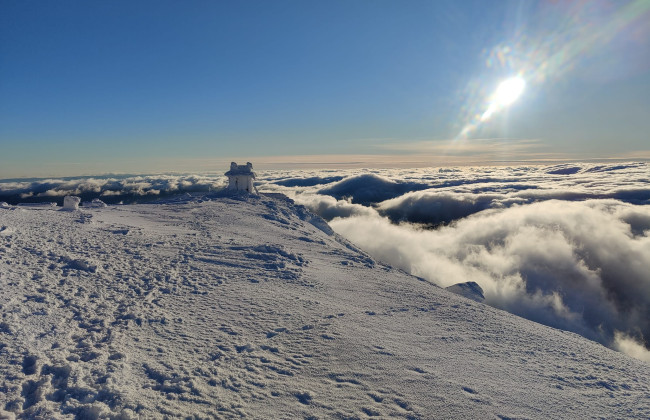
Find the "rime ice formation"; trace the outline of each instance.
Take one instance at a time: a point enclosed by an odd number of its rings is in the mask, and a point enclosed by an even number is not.
[[[244,165],[237,165],[236,162],[231,162],[230,170],[225,173],[229,181],[228,190],[237,191],[244,191],[249,193],[256,194],[257,192],[254,186],[253,182],[256,177],[256,175],[253,169],[252,163],[248,162]]]
[[[81,200],[79,197],[75,196],[65,196],[64,199],[63,206],[63,210],[72,211],[78,210]]]
[[[448,418],[650,418],[650,366],[572,333],[550,328],[456,295],[389,266],[382,265],[333,232],[322,219],[279,195],[237,196],[195,194],[181,196],[158,203],[91,208],[65,213],[42,206],[0,210],[0,418],[88,419],[187,418],[390,418],[413,419]]]

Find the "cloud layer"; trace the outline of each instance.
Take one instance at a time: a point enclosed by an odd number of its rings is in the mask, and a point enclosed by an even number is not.
[[[12,204],[23,202],[36,202],[51,201],[62,202],[64,195],[75,195],[81,197],[83,201],[89,201],[95,198],[99,198],[108,203],[115,203],[121,201],[131,202],[144,199],[180,193],[206,191],[223,188],[226,182],[222,177],[216,177],[193,175],[160,175],[156,176],[130,176],[83,178],[53,179],[22,181],[0,182],[0,201],[6,201]]]
[[[572,331],[641,359],[650,360],[650,271],[645,267],[650,267],[650,167],[644,163],[613,164],[584,164],[499,168],[453,168],[404,171],[375,170],[370,174],[349,173],[344,179],[325,188],[298,188],[281,190],[328,220],[334,229],[379,259],[444,287],[473,280],[482,287],[488,304],[547,325]],[[270,182],[263,189],[278,190],[278,186]]]
[[[611,165],[595,164],[566,164],[547,167],[533,166],[491,168],[456,168],[397,170],[375,170],[360,174],[356,171],[342,172],[343,179],[337,182],[329,182],[325,188],[316,184],[310,187],[306,183],[294,188],[286,188],[287,183],[269,178],[261,180],[260,190],[286,193],[300,201],[307,197],[314,208],[325,208],[327,204],[314,205],[314,195],[329,203],[334,203],[325,196],[373,208],[396,223],[409,222],[434,226],[447,224],[487,209],[498,209],[550,200],[579,201],[598,199],[614,199],[633,204],[650,204],[650,167],[643,162]],[[312,171],[307,179],[317,179]]]

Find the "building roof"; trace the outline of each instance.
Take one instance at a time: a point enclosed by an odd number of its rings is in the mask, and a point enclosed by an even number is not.
[[[225,173],[226,176],[243,175],[252,175],[253,178],[256,178],[256,174],[253,170],[252,164],[248,161],[246,165],[238,165],[234,162],[232,162],[229,171]]]

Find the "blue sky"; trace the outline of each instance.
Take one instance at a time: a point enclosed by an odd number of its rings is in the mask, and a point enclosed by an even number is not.
[[[527,159],[650,158],[650,11],[645,1],[558,2],[554,1],[230,1],[1,1],[0,9],[0,177],[73,175],[94,173],[207,170],[235,158],[247,158],[268,165],[352,162],[419,165],[461,161],[492,163]],[[516,74],[524,78],[527,88],[516,102],[487,121],[478,121],[499,82]]]

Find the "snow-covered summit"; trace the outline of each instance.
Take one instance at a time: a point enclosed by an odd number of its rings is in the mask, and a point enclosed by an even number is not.
[[[24,208],[0,208],[0,265],[0,418],[347,418],[650,418],[650,366],[571,333],[549,328],[467,299],[379,263],[337,235],[321,219],[282,196],[187,195],[164,203],[84,209],[74,212]]]

